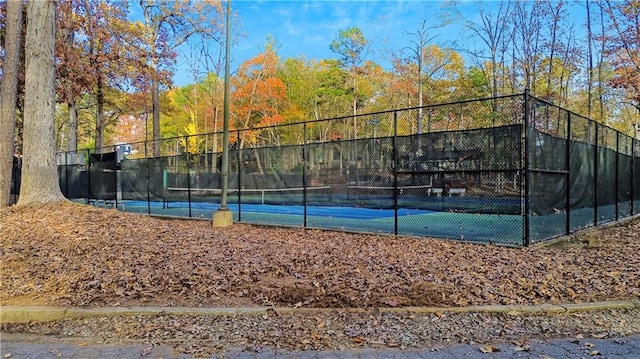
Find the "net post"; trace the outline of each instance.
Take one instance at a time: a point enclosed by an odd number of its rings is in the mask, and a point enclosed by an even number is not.
[[[528,134],[530,119],[530,100],[529,89],[527,88],[524,93],[524,104],[523,129],[524,133],[523,166],[523,184],[524,198],[523,221],[523,246],[530,246],[530,236],[529,229],[530,231],[529,214],[529,202],[530,198],[529,189],[529,138]]]
[[[571,162],[570,158],[571,148],[571,113],[567,111],[567,128],[566,151],[565,164],[567,173],[566,178],[566,201],[565,205],[566,223],[565,222],[566,227],[565,234],[570,234],[570,217],[571,195]]]
[[[398,235],[398,159],[397,142],[398,130],[397,111],[394,111],[393,116],[393,179],[393,185],[394,189],[393,191],[394,213],[394,235]]]

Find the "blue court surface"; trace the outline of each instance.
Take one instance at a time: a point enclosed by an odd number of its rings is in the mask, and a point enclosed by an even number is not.
[[[378,209],[330,206],[307,206],[307,216],[314,216],[357,219],[367,220],[381,218],[392,218],[396,215],[394,209]],[[280,205],[258,204],[242,204],[241,207],[242,212],[247,212],[268,214],[291,215],[304,215],[305,206],[295,205]],[[171,202],[164,204],[161,202],[150,202],[150,206],[154,207],[154,209],[165,207],[164,209],[168,211],[172,210],[181,212],[188,211],[189,207],[189,202]],[[219,208],[219,203],[197,202],[191,202],[190,206],[192,211],[211,211],[211,213]],[[434,213],[434,211],[426,210],[398,208],[398,216],[419,215]],[[125,210],[129,207],[140,207],[147,208],[147,201],[123,201]],[[238,204],[229,204],[227,207],[234,212],[239,212],[239,208]]]
[[[463,241],[493,243],[518,246],[522,244],[522,215],[484,214],[435,211],[423,209],[398,208],[396,217],[395,209],[378,209],[358,207],[330,206],[307,206],[305,216],[305,207],[298,205],[244,204],[230,203],[227,208],[233,212],[234,221],[251,224],[330,229],[353,232],[395,234],[404,235],[451,239]],[[177,217],[186,217],[209,220],[219,207],[219,203],[211,202],[190,202],[180,201],[167,203],[126,200],[118,203],[118,210],[162,216]]]

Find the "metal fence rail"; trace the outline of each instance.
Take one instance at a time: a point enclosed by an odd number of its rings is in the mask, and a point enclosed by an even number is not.
[[[235,129],[230,132],[229,173],[229,204],[238,222],[435,237],[466,241],[522,246],[637,214],[640,210],[640,144],[638,140],[525,93],[517,95],[444,104],[250,129]],[[128,144],[124,156],[113,147],[92,151],[59,154],[60,188],[68,198],[117,208],[121,210],[158,215],[210,218],[220,203],[222,132]]]

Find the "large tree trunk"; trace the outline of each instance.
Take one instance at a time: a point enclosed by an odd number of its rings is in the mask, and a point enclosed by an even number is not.
[[[55,22],[56,5],[54,0],[30,0],[27,5],[27,29],[25,45],[26,70],[25,91],[24,132],[24,151],[22,173],[21,194],[17,205],[37,204],[57,202],[66,200],[60,191],[55,154],[54,122],[55,104],[55,66],[54,62]]]
[[[16,102],[17,98],[17,85],[19,61],[22,19],[22,2],[18,1],[8,1],[6,5],[5,50],[5,56],[3,68],[3,78],[0,93],[0,208],[7,206],[9,204],[13,162]]]

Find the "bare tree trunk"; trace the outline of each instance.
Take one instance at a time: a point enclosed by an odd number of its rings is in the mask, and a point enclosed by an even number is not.
[[[606,39],[605,34],[606,34],[604,18],[604,11],[602,7],[600,7],[601,38],[600,49],[598,56],[598,61],[597,65],[598,69],[598,89],[599,119],[600,122],[604,123],[604,84],[603,86],[604,78],[604,64],[605,66],[604,58],[606,46]]]
[[[67,101],[68,111],[68,118],[67,151],[76,153],[77,149],[77,139],[78,117],[78,112],[76,106],[75,100],[71,98],[71,99]]]
[[[0,93],[0,208],[9,205],[13,163],[16,101],[17,101],[17,82],[18,76],[22,18],[22,2],[18,1],[8,1],[6,6],[5,49],[5,56],[3,68],[3,78]]]
[[[160,130],[160,115],[159,92],[159,83],[157,71],[157,65],[155,59],[152,62],[153,76],[151,89],[152,95],[152,102],[153,136],[153,157],[159,157],[161,153],[160,148],[160,142],[161,137]]]
[[[593,63],[593,35],[591,25],[590,0],[585,0],[587,19],[586,17],[587,38],[588,42],[587,49],[588,73],[587,84],[587,117],[592,119],[592,102],[593,80],[593,70],[594,72]]]
[[[550,38],[548,46],[549,48],[549,61],[547,73],[547,86],[545,95],[547,100],[558,100],[560,99],[558,94],[554,94],[551,88],[552,86],[552,82],[554,62],[558,45],[558,41],[559,23],[562,17],[562,8],[564,5],[563,1],[552,2],[544,3],[549,7],[547,10],[551,21]]]
[[[101,76],[98,76],[96,88],[96,125],[95,142],[94,146],[97,153],[101,153],[105,151],[103,149],[105,121],[104,118],[104,94],[103,90],[104,84],[102,80]]]

